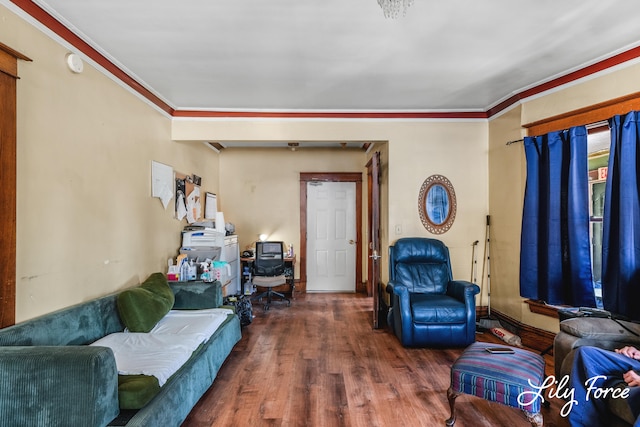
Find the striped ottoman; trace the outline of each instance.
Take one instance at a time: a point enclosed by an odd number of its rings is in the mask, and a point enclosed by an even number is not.
[[[451,384],[447,394],[451,411],[451,416],[446,422],[446,426],[453,426],[456,420],[454,404],[456,399],[461,393],[479,397],[523,410],[526,417],[534,427],[543,427],[543,419],[540,409],[542,400],[541,396],[537,396],[540,388],[535,388],[543,383],[545,375],[545,363],[542,357],[529,351],[517,348],[512,348],[514,353],[502,354],[489,353],[486,349],[492,347],[504,347],[506,346],[487,343],[476,342],[468,347],[454,363],[451,369]]]

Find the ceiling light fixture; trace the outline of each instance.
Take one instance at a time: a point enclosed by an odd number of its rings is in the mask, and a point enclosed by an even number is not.
[[[402,16],[405,16],[408,8],[413,4],[413,0],[378,0],[378,3],[382,9],[384,13],[385,18],[390,18],[394,19],[398,17],[402,12]]]

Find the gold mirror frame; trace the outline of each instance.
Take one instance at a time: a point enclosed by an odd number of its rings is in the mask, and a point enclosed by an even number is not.
[[[442,234],[449,230],[455,219],[457,208],[457,202],[453,186],[447,178],[441,175],[432,175],[425,180],[422,185],[419,194],[418,203],[418,207],[420,218],[425,228],[432,234]],[[430,217],[427,207],[428,196],[439,188],[443,189],[446,196],[446,213],[443,220],[439,221],[436,218]]]

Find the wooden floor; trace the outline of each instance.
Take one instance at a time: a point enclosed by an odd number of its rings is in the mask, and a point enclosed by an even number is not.
[[[267,312],[255,301],[253,323],[243,329],[243,336],[221,369],[213,385],[191,412],[182,427],[229,426],[443,426],[450,413],[446,396],[451,366],[463,349],[404,349],[389,330],[372,330],[372,300],[360,294],[307,294],[295,297],[290,307],[275,302]],[[457,427],[500,426],[509,427],[530,426],[519,410],[462,394],[456,401]],[[543,409],[546,426],[568,427],[568,421],[559,415],[562,402],[552,398],[551,407]],[[478,340],[500,342],[497,338],[487,334],[478,334]],[[552,359],[547,357],[547,374],[552,374]]]

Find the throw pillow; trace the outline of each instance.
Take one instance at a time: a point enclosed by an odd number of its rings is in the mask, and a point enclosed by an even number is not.
[[[161,273],[154,273],[138,287],[132,288],[124,291],[119,294],[117,298],[117,303],[118,311],[123,322],[127,329],[131,332],[148,332],[172,309],[175,299],[174,295],[168,284],[165,276]]]

